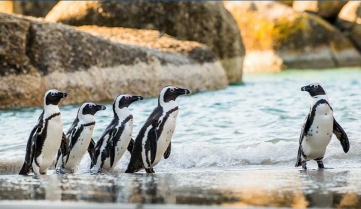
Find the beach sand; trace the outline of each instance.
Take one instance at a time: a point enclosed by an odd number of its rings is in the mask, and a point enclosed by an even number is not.
[[[95,175],[89,174],[65,175],[28,176],[10,175],[0,175],[0,208],[21,208],[25,206],[29,208],[46,208],[50,205],[54,208],[96,208],[100,203],[102,208],[192,208],[196,206],[212,205],[214,208],[223,207],[284,207],[301,208],[312,207],[361,208],[361,170],[357,168],[316,170],[303,171],[295,168],[266,169],[256,168],[257,169],[217,171],[195,171],[148,174],[143,173],[137,174],[99,174]]]

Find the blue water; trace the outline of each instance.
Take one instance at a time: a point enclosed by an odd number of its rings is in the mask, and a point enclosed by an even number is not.
[[[325,165],[340,166],[361,166],[361,155],[359,151],[361,147],[361,69],[339,69],[337,70],[293,70],[280,73],[264,74],[245,74],[243,84],[233,85],[221,90],[179,97],[177,101],[179,105],[179,112],[176,129],[172,141],[172,152],[169,159],[161,161],[156,167],[155,171],[170,172],[178,170],[235,169],[269,167],[293,167],[297,153],[300,130],[305,118],[308,114],[311,98],[308,93],[299,91],[301,87],[313,82],[320,82],[328,94],[335,118],[341,125],[349,136],[351,147],[349,153],[345,154],[334,135],[325,155]],[[13,108],[0,111],[0,161],[21,164],[25,153],[25,148],[28,135],[35,124],[43,108]],[[133,139],[147,117],[157,104],[157,98],[151,98],[132,104],[130,109],[134,117],[134,126]],[[96,141],[112,118],[111,103],[106,103],[107,110],[96,113],[96,124],[93,137]],[[60,106],[65,132],[75,118],[79,105]],[[131,156],[127,152],[118,164],[115,172],[123,172]],[[79,168],[79,173],[86,172],[89,164],[89,157],[85,156]],[[315,164],[309,163],[312,168]]]

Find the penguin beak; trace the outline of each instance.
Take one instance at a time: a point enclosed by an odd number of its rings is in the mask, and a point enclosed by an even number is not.
[[[176,92],[179,96],[180,95],[186,94],[190,94],[190,91],[188,89],[178,88],[177,87]]]
[[[96,107],[97,111],[104,110],[107,108],[103,105],[96,105]]]
[[[63,98],[67,97],[67,93],[63,92],[58,92],[57,95],[57,97],[62,98]]]
[[[132,96],[131,99],[132,102],[139,101],[139,100],[143,100],[143,97],[141,96]]]
[[[309,86],[305,86],[301,88],[301,91],[307,91],[307,92],[311,90],[311,87]]]

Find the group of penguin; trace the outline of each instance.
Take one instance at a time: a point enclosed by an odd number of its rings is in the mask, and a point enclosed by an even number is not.
[[[175,100],[180,95],[189,94],[190,90],[167,85],[161,91],[158,98],[158,104],[143,125],[135,140],[132,139],[133,127],[133,117],[128,108],[132,103],[144,99],[140,96],[133,96],[125,94],[118,95],[113,102],[113,111],[114,115],[112,120],[95,144],[92,135],[95,124],[95,115],[97,111],[106,110],[105,106],[92,103],[84,103],[79,109],[75,120],[65,135],[63,129],[60,110],[57,103],[68,94],[55,90],[50,90],[45,93],[44,100],[44,110],[40,116],[37,124],[32,130],[28,139],[24,163],[19,174],[26,175],[32,171],[36,174],[46,174],[56,155],[55,171],[61,174],[74,172],[87,151],[91,159],[90,172],[98,173],[104,170],[111,171],[127,150],[132,154],[125,173],[133,173],[143,169],[148,173],[154,173],[153,167],[158,164],[162,158],[166,159],[170,156],[171,148],[171,139],[175,129],[178,112],[178,106]],[[307,170],[306,162],[310,160],[316,160],[319,169],[324,169],[323,158],[333,133],[339,140],[345,153],[350,149],[349,141],[346,133],[333,117],[333,110],[329,103],[328,97],[322,86],[316,82],[301,88],[301,91],[307,91],[313,99],[310,111],[302,128],[299,144],[296,167],[300,166]]]
[[[134,96],[126,94],[117,95],[112,105],[114,117],[95,144],[92,135],[95,124],[95,115],[98,111],[107,109],[102,105],[91,103],[84,103],[78,110],[77,116],[66,134],[63,133],[63,126],[60,111],[58,105],[61,99],[67,97],[67,93],[61,92],[55,89],[47,91],[44,96],[44,108],[38,120],[37,124],[32,130],[27,142],[25,158],[24,162],[19,174],[26,175],[32,172],[35,174],[46,174],[50,166],[56,161],[55,166],[56,172],[60,174],[69,173],[74,173],[82,158],[88,151],[91,161],[90,171],[93,173],[98,173],[104,170],[111,171],[127,150],[131,153],[130,161],[125,173],[133,173],[143,169],[148,173],[154,173],[153,167],[158,164],[163,156],[166,160],[170,155],[171,149],[171,139],[175,128],[178,111],[178,106],[175,100],[178,96],[191,93],[189,90],[172,86],[166,86],[161,91],[158,98],[158,104],[145,122],[134,141],[132,138],[133,128],[133,117],[128,108],[132,103],[144,99],[140,96]]]

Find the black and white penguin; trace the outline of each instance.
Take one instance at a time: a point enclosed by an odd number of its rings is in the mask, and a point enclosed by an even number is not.
[[[56,167],[57,173],[63,173],[67,172],[69,173],[73,173],[79,164],[82,158],[87,150],[91,152],[94,147],[95,143],[92,139],[92,136],[95,124],[95,119],[94,115],[101,110],[105,110],[106,108],[105,106],[92,103],[85,103],[78,109],[77,116],[73,123],[67,132],[66,136],[69,141],[68,147],[69,145],[68,153],[62,154],[60,149],[58,153]]]
[[[59,148],[65,152],[67,151],[67,147],[66,140],[65,136],[63,132],[63,127],[60,110],[59,109],[58,104],[62,98],[66,98],[67,94],[54,89],[46,92],[44,98],[44,107],[43,111],[38,120],[38,124],[34,127],[28,139],[26,151],[25,160],[21,170],[19,174],[23,175],[27,175],[32,169],[35,174],[46,174],[48,168],[54,161],[56,155]]]
[[[166,86],[161,91],[158,100],[158,106],[153,111],[141,129],[135,141],[130,161],[127,168],[126,173],[134,173],[144,168],[147,173],[154,173],[153,167],[158,164],[163,156],[166,160],[169,156],[171,151],[171,140],[176,124],[176,120],[178,113],[178,106],[175,100],[178,96],[191,93],[186,89],[179,88],[172,86]]]
[[[93,155],[91,165],[91,172],[96,173],[100,172],[104,169],[109,171],[113,169],[118,161],[119,161],[127,149],[131,152],[133,145],[132,139],[133,125],[133,116],[128,109],[129,105],[136,101],[144,99],[140,96],[134,96],[123,94],[116,97],[113,103],[113,112],[114,116],[113,119],[101,136],[97,142],[93,151]]]
[[[325,91],[321,85],[317,83],[312,83],[312,84],[302,87],[300,91],[307,91],[313,98],[312,106],[303,126],[300,137],[299,142],[299,147],[296,165],[295,166],[297,167],[301,165],[303,169],[307,169],[306,162],[310,160],[314,160],[317,161],[318,167],[320,169],[324,169],[323,158],[325,154],[326,148],[330,141],[333,133],[334,133],[340,142],[345,153],[347,153],[350,147],[348,138],[342,127],[339,125],[333,116],[333,110],[330,105]]]

